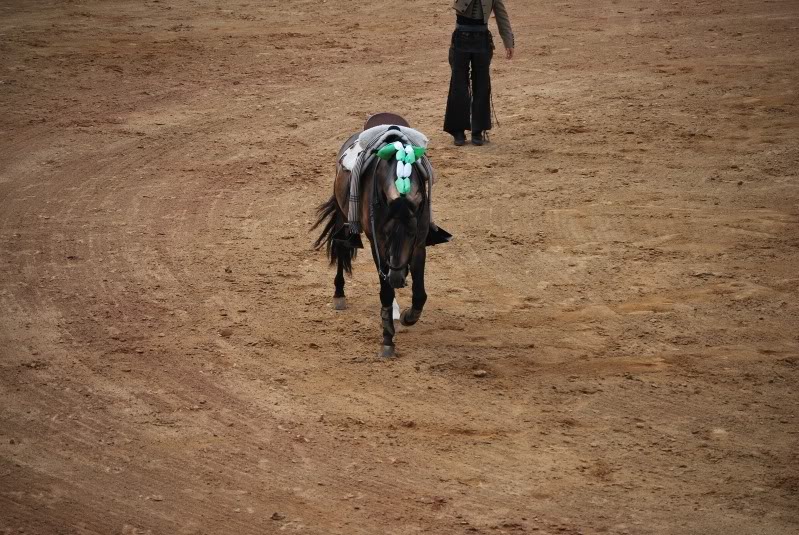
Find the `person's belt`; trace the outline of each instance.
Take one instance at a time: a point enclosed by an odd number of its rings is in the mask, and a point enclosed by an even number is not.
[[[481,33],[488,32],[488,25],[467,25],[456,23],[455,29],[458,31],[471,32],[479,32]]]

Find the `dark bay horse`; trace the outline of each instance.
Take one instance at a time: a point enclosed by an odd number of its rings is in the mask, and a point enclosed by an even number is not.
[[[424,285],[426,253],[431,225],[427,186],[416,165],[412,166],[409,191],[401,195],[395,183],[397,177],[396,162],[377,158],[361,172],[360,201],[360,221],[368,239],[380,282],[381,319],[383,330],[382,346],[379,353],[382,358],[395,356],[394,339],[395,332],[392,306],[395,296],[395,290],[404,287],[409,272],[412,278],[412,304],[401,313],[400,322],[407,326],[413,325],[419,320],[427,298]],[[347,222],[350,172],[341,165],[341,156],[354,140],[354,135],[340,150],[333,196],[318,208],[318,219],[313,228],[324,225],[321,234],[314,244],[316,249],[325,248],[331,263],[337,270],[334,280],[334,308],[338,310],[346,309],[344,273],[352,274],[352,262],[357,252],[352,240],[340,239],[347,234]]]

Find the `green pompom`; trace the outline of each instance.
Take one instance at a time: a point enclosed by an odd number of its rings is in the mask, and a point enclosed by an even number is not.
[[[411,188],[410,179],[408,178],[398,178],[395,183],[396,186],[399,193],[403,196],[409,193]]]
[[[384,160],[390,160],[396,156],[396,150],[392,144],[387,144],[377,151],[377,156]]]
[[[418,147],[414,146],[413,148],[414,154],[416,159],[418,159],[425,155],[426,151],[426,147]]]

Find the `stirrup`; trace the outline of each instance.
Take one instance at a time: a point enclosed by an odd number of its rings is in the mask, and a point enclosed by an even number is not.
[[[452,240],[453,238],[452,234],[451,234],[440,227],[431,225],[426,238],[425,246],[434,246],[438,244],[446,243]]]
[[[350,233],[347,226],[343,226],[331,236],[333,244],[342,246],[353,249],[363,249],[364,247],[360,234],[356,234]]]

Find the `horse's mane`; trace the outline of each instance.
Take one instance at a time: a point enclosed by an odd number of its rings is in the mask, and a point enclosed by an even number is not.
[[[412,182],[418,181],[423,197],[426,197],[426,190],[423,177],[419,172],[418,163],[412,166],[412,171],[410,177]],[[386,138],[386,145],[397,141],[404,142],[402,136],[398,134],[396,135],[391,135]],[[394,177],[394,169],[396,164],[395,160],[388,161],[389,176],[393,182]],[[380,160],[376,158],[375,165],[380,165]]]
[[[388,204],[388,210],[387,219],[395,219],[403,223],[407,223],[415,213],[415,207],[407,197],[400,197],[393,200]]]

